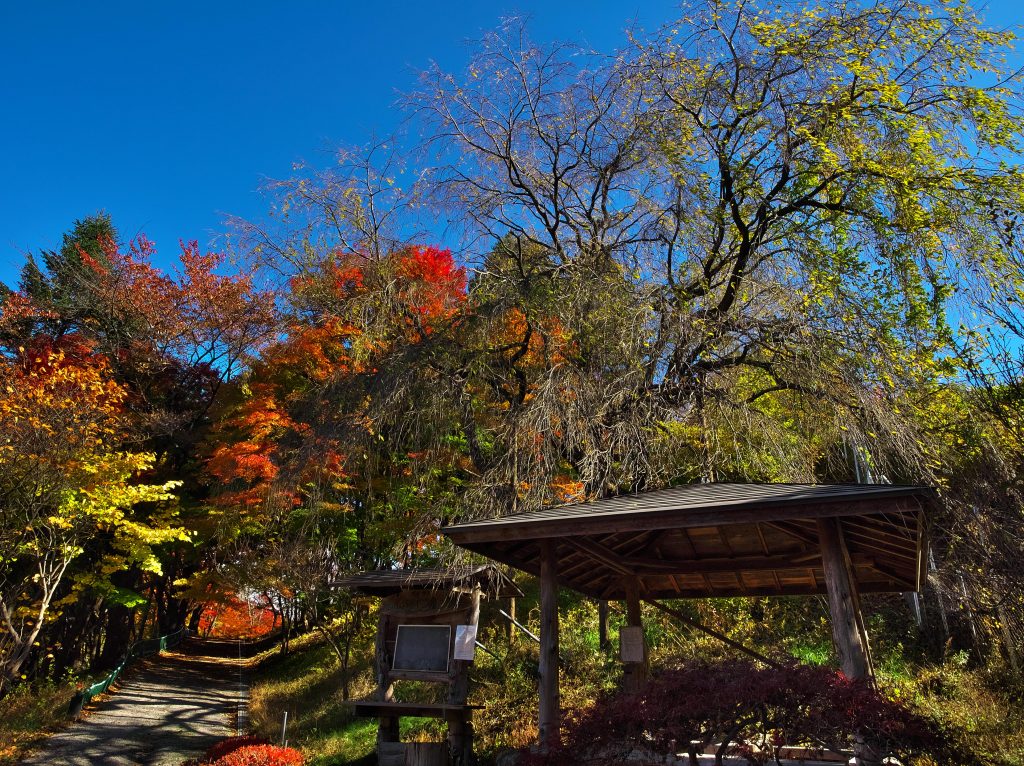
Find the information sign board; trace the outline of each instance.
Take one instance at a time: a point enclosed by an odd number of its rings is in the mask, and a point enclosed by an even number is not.
[[[392,669],[401,671],[448,672],[451,640],[451,625],[398,625]]]

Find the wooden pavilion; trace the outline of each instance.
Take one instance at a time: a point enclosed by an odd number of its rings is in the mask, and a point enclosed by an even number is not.
[[[560,506],[451,526],[442,530],[455,544],[540,577],[541,626],[539,732],[541,745],[555,740],[559,731],[557,587],[565,586],[598,599],[626,600],[627,626],[620,637],[626,688],[638,688],[647,677],[647,658],[642,636],[641,601],[674,613],[657,599],[828,594],[833,638],[845,675],[852,678],[872,677],[869,645],[860,606],[859,593],[918,591],[925,579],[928,512],[937,500],[933,490],[922,486],[757,484],[714,483],[691,485]]]

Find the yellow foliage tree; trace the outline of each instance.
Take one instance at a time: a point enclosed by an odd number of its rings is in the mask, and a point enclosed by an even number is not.
[[[62,598],[75,598],[65,582],[70,564],[90,546],[101,540],[106,543],[96,580],[130,566],[158,573],[161,567],[152,546],[188,538],[186,531],[174,525],[173,490],[180,482],[157,485],[139,481],[154,466],[155,455],[123,449],[130,436],[129,420],[122,408],[128,392],[110,377],[106,359],[73,342],[28,349],[0,363],[0,668],[0,688],[13,682]],[[141,504],[150,504],[156,509],[142,521],[133,511]]]

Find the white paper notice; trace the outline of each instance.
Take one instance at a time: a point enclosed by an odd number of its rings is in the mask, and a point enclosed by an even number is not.
[[[624,626],[620,628],[620,657],[623,662],[634,662],[638,663],[644,661],[644,638],[642,626]]]
[[[453,658],[456,660],[473,661],[475,656],[475,644],[477,632],[477,625],[458,625],[456,628],[454,652]]]

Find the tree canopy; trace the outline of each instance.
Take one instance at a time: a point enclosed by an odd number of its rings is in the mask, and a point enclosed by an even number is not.
[[[713,2],[686,6],[679,21],[610,54],[532,42],[517,21],[483,38],[463,73],[429,68],[403,100],[413,131],[361,150],[343,150],[329,169],[300,168],[294,178],[271,183],[272,216],[236,223],[234,263],[186,243],[173,275],[152,267],[149,242],[122,243],[105,215],[77,222],[59,250],[32,256],[2,306],[4,528],[0,588],[8,682],[32,662],[41,671],[58,642],[67,668],[151,624],[175,625],[229,594],[257,594],[284,619],[354,628],[358,611],[327,584],[343,570],[433,562],[451,557],[438,528],[453,520],[693,481],[888,481],[936,485],[946,510],[936,524],[932,598],[969,602],[974,640],[995,642],[1015,658],[1024,624],[1024,576],[1015,560],[1021,505],[1022,209],[1020,75],[1004,65],[1013,34],[991,30],[965,2],[802,5]],[[92,648],[70,648],[69,636],[95,629]]]

